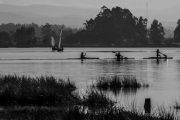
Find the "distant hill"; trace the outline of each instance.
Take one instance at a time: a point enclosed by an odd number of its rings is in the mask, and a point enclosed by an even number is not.
[[[41,25],[47,23],[47,22],[51,24],[63,24],[67,26],[74,27],[83,27],[83,23],[87,20],[91,18],[93,18],[99,13],[100,9],[92,8],[86,8],[66,7],[61,6],[41,5],[34,5],[20,6],[14,5],[0,4],[0,24],[3,23],[11,23],[9,22],[22,24],[25,23],[31,23],[33,22]],[[178,17],[177,11],[180,11],[180,7],[176,6],[178,7],[168,9],[163,11],[167,11],[166,14],[162,14],[162,10],[149,10],[150,21],[149,23],[149,27],[153,19],[157,19],[162,23],[166,30],[166,37],[172,36],[174,30],[176,26],[176,22],[179,16]],[[130,9],[134,15],[138,17],[142,15],[143,16],[145,16],[146,11],[145,11],[141,9]]]
[[[98,9],[87,9],[83,8],[67,7],[56,6],[40,5],[19,6],[13,5],[8,5],[0,4],[0,23],[7,23],[11,22],[16,23],[31,23],[33,22],[39,24],[44,24],[48,22],[52,24],[64,24],[68,26],[78,27],[82,27],[84,22],[88,19],[95,16],[98,12]]]

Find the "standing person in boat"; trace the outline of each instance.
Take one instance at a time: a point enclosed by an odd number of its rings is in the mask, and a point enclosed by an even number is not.
[[[156,55],[157,59],[161,58],[160,52],[161,53],[158,48],[156,51]]]
[[[80,58],[83,59],[85,59],[86,53],[82,52],[81,53]]]
[[[167,59],[167,55],[164,54],[159,51],[159,49],[157,49],[156,54],[158,55],[156,57],[157,57],[157,59],[161,58],[161,55],[163,55],[165,59]],[[161,55],[160,55],[161,54]]]

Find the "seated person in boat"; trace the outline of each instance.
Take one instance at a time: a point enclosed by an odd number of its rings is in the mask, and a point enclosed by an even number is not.
[[[117,60],[123,59],[123,56],[119,53],[121,52],[116,52],[115,56],[117,57]]]
[[[86,57],[85,58],[86,54],[87,53],[81,52],[80,58],[83,59],[87,58]]]

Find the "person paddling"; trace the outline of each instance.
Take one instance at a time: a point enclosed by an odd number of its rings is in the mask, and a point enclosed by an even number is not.
[[[85,59],[86,53],[82,52],[81,53],[80,58],[83,59]]]
[[[115,56],[116,56],[118,61],[121,59],[123,59],[123,56],[119,53],[121,52],[116,52]]]
[[[157,59],[161,58],[161,57],[159,49],[156,50],[156,55]]]

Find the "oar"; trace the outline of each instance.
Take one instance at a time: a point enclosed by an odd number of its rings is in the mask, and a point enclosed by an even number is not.
[[[167,57],[167,55],[160,52],[162,55]]]

